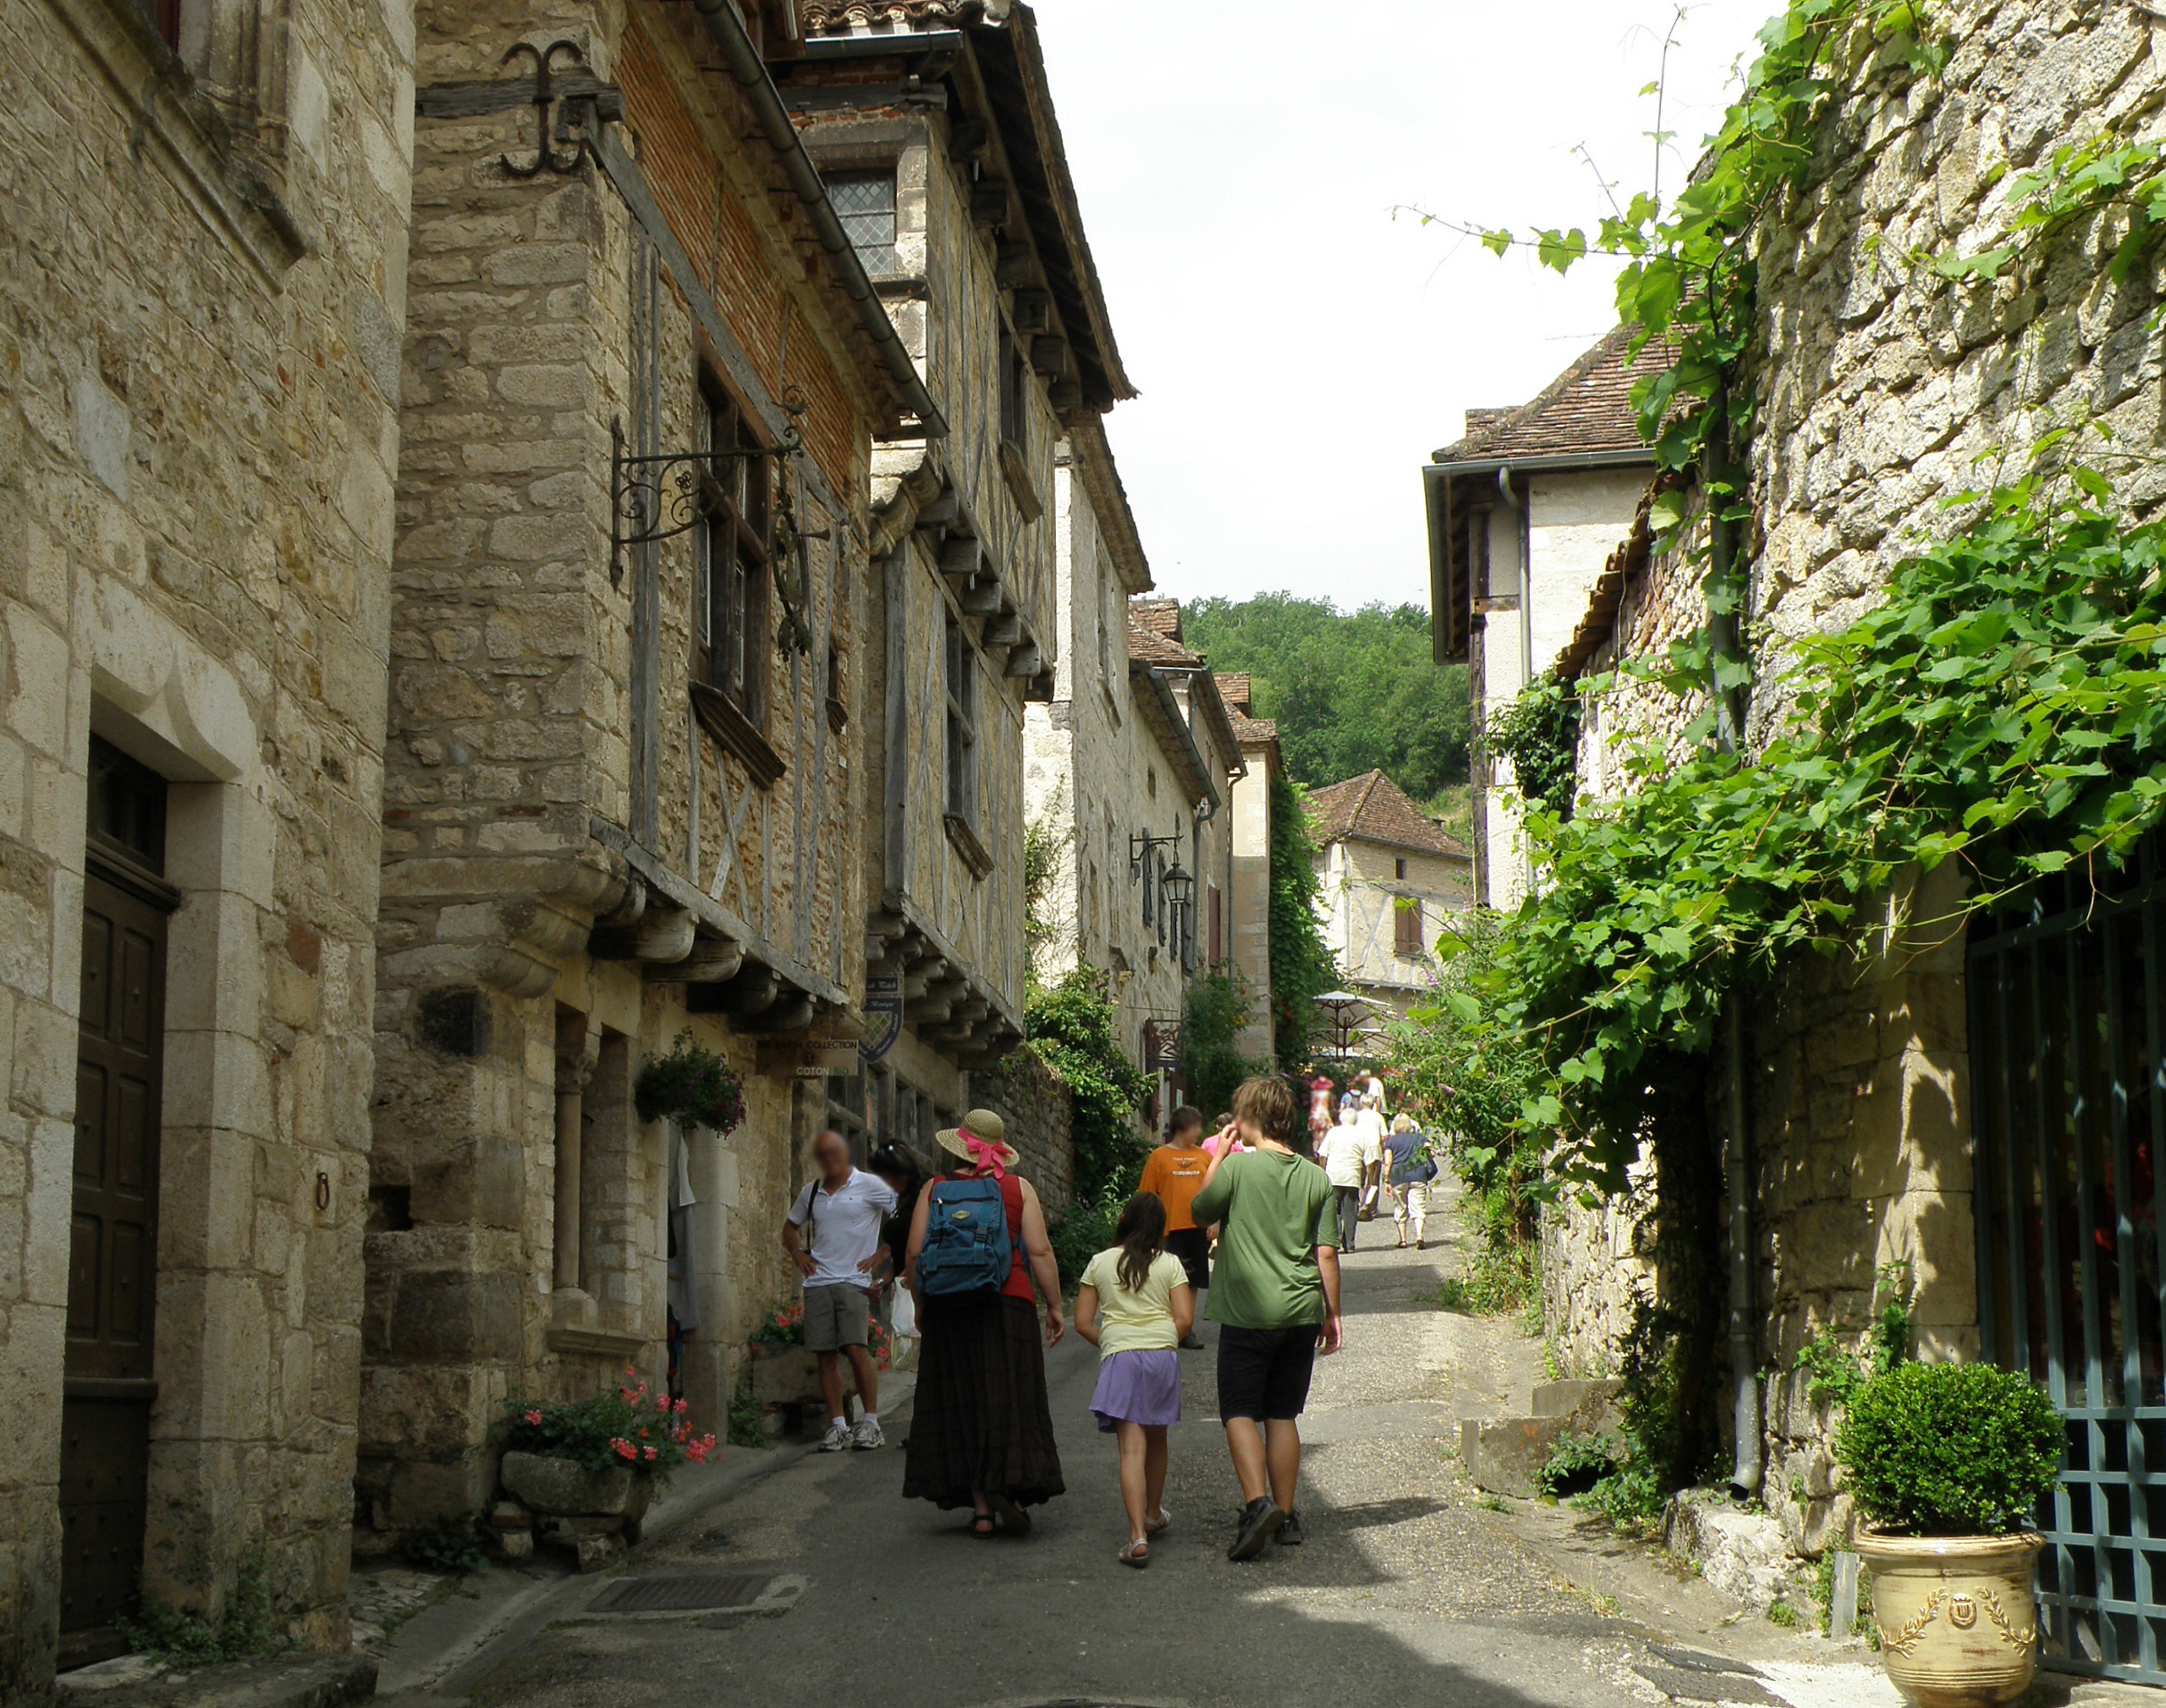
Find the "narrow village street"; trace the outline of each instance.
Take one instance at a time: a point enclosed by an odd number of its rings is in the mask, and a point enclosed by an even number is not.
[[[1674,1700],[1863,1708],[1894,1700],[1862,1660],[1755,1623],[1740,1626],[1734,1604],[1646,1550],[1603,1538],[1570,1511],[1484,1499],[1454,1464],[1453,1419],[1503,1410],[1540,1376],[1539,1349],[1504,1321],[1443,1313],[1437,1290],[1460,1266],[1455,1216],[1430,1224],[1452,1231],[1423,1253],[1392,1249],[1388,1221],[1347,1263],[1348,1348],[1322,1365],[1307,1420],[1301,1511],[1308,1540],[1241,1566],[1224,1557],[1236,1498],[1215,1413],[1211,1352],[1184,1354],[1184,1421],[1174,1431],[1167,1506],[1176,1519],[1147,1572],[1123,1571],[1112,1558],[1122,1538],[1113,1453],[1086,1413],[1096,1358],[1071,1335],[1047,1359],[1068,1488],[1025,1539],[974,1540],[959,1517],[899,1498],[899,1453],[821,1455],[787,1443],[731,1499],[636,1552],[623,1575],[558,1579],[476,1650],[432,1656],[430,1633],[394,1646],[385,1679],[400,1708],[591,1708],[748,1700],[785,1690],[795,1700],[844,1703],[871,1697],[899,1708],[993,1708],[993,1705],[1454,1704],[1454,1708],[1572,1708]],[[710,1584],[750,1611],[598,1612],[693,1590]],[[890,1419],[891,1443],[907,1435],[906,1411]]]
[[[1035,0],[5,0],[0,10],[0,1708],[691,1708],[785,1697],[822,1708],[2067,1708],[2166,1688],[2166,0],[1389,0],[1369,8]]]

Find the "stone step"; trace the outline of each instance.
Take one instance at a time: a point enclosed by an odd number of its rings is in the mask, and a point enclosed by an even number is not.
[[[1537,1418],[1571,1417],[1584,1412],[1614,1414],[1614,1403],[1624,1384],[1614,1378],[1580,1378],[1538,1383],[1532,1391],[1531,1411]]]
[[[1547,1417],[1496,1420],[1473,1419],[1460,1421],[1460,1459],[1476,1486],[1487,1492],[1526,1499],[1542,1493],[1537,1479],[1565,1429],[1565,1420]]]

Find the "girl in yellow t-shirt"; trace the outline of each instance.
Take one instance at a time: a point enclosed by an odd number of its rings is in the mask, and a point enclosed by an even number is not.
[[[1074,1314],[1076,1332],[1101,1349],[1101,1372],[1091,1404],[1102,1431],[1117,1434],[1121,1487],[1131,1539],[1117,1557],[1122,1563],[1140,1568],[1149,1565],[1152,1539],[1171,1522],[1162,1503],[1168,1469],[1168,1429],[1179,1419],[1180,1375],[1177,1347],[1193,1326],[1195,1299],[1181,1261],[1164,1250],[1168,1212],[1157,1194],[1140,1192],[1127,1200],[1116,1227],[1116,1244],[1096,1255],[1084,1271]]]

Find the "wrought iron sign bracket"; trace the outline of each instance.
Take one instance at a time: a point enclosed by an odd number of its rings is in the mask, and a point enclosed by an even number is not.
[[[644,456],[628,453],[620,420],[612,422],[612,584],[621,585],[627,550],[690,532],[708,515],[721,490],[720,475],[725,465],[736,462],[786,459],[803,450],[802,435],[796,419],[805,407],[801,401],[784,400],[793,419],[775,445],[714,450],[684,450]]]

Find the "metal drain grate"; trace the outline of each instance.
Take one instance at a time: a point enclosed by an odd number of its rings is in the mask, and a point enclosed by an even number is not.
[[[625,1579],[607,1588],[588,1606],[589,1612],[626,1613],[724,1611],[752,1607],[762,1600],[773,1580],[767,1574],[727,1574],[710,1573],[656,1575]]]

